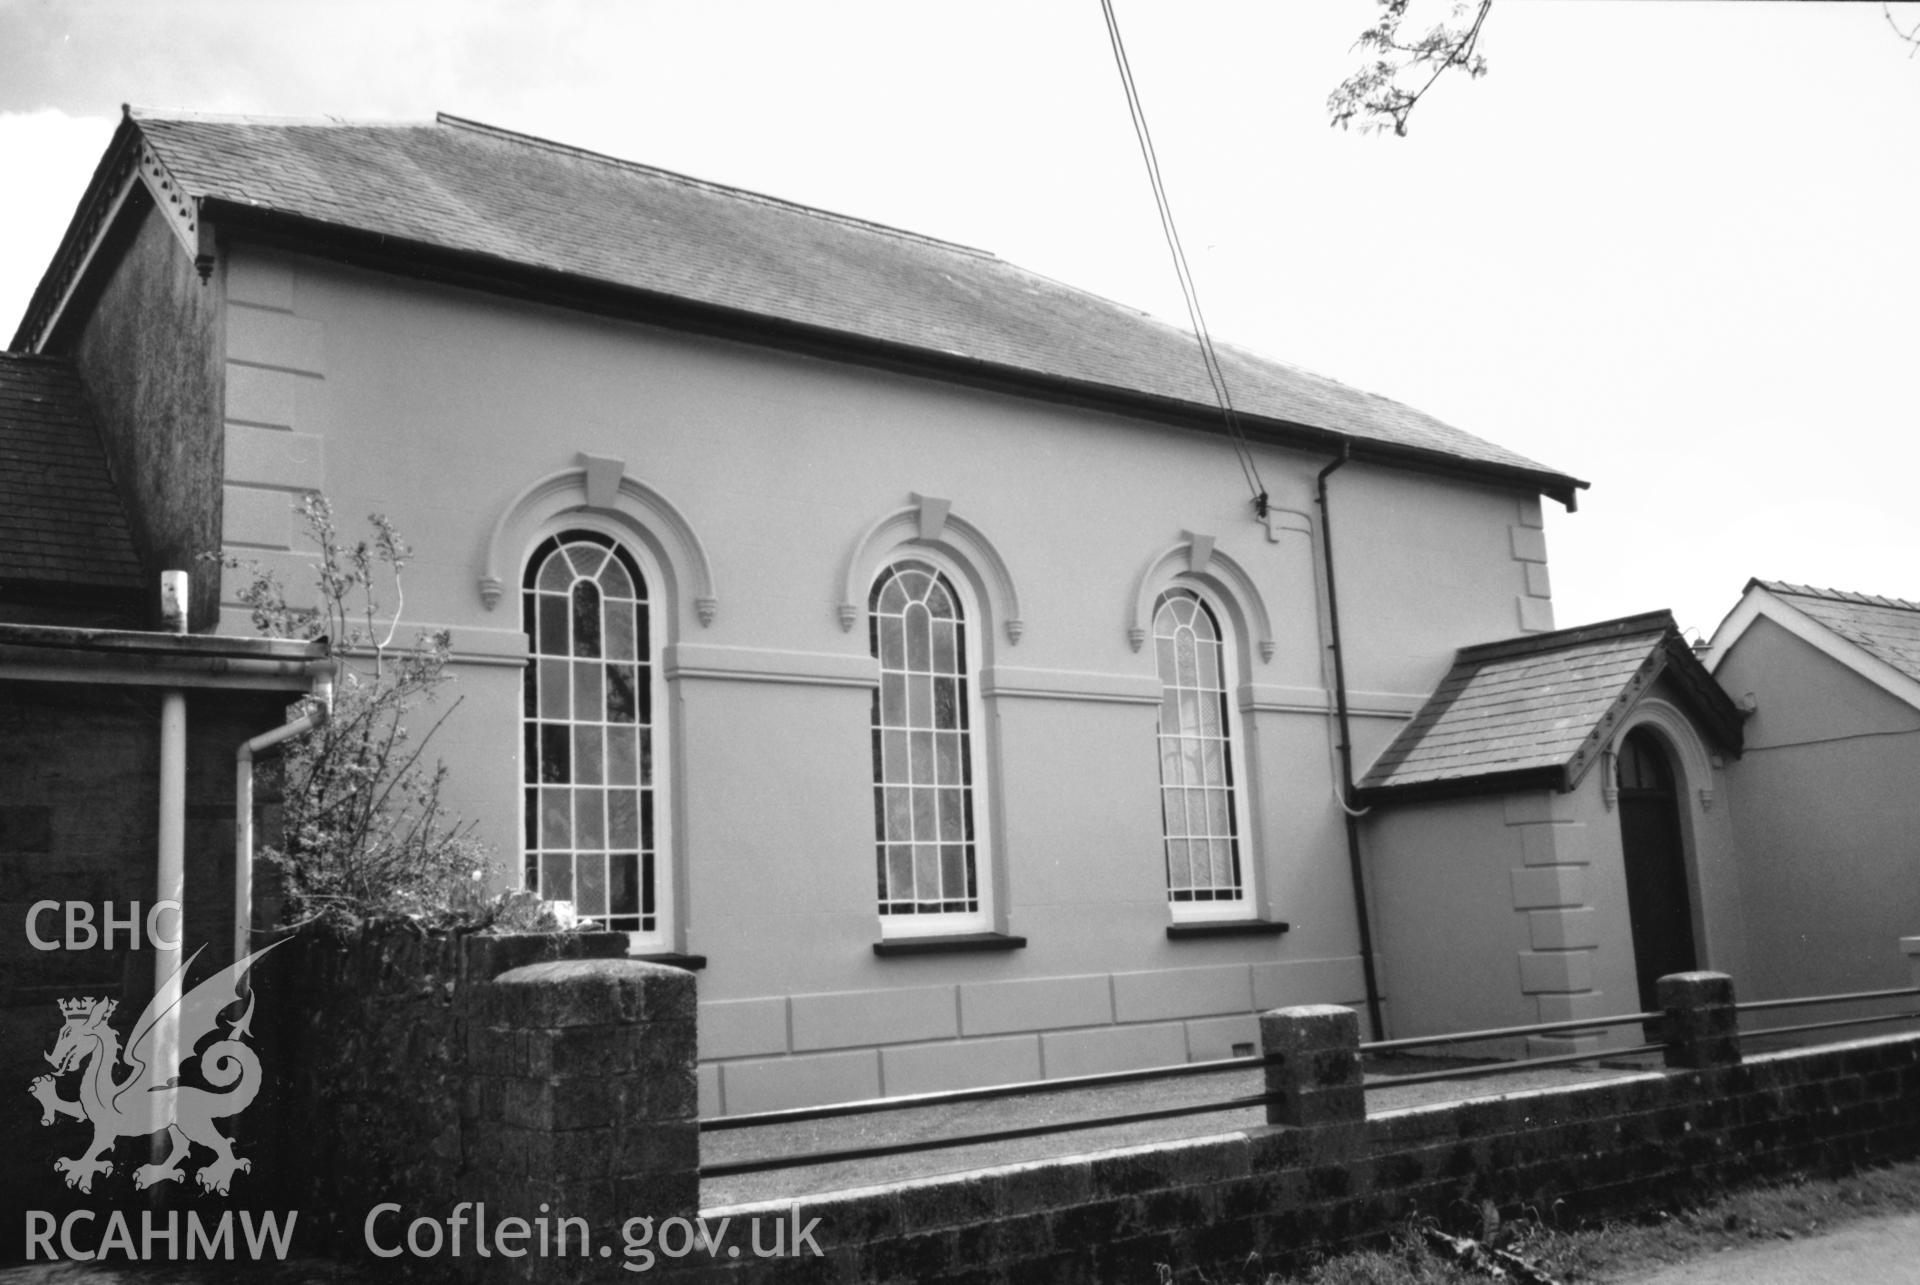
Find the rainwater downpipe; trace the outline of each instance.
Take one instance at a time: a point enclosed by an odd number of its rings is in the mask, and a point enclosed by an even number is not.
[[[154,992],[157,997],[178,971],[185,932],[184,877],[187,735],[186,692],[175,687],[162,690],[160,712],[158,849],[155,907],[172,904],[176,922],[170,941],[154,936]],[[184,635],[188,632],[189,573],[182,570],[161,571],[160,622],[162,632]],[[167,1007],[154,1027],[156,1065],[178,1066],[178,1005]],[[161,1155],[164,1136],[155,1142],[155,1158]],[[170,1097],[164,1123],[172,1123]]]
[[[1354,795],[1350,721],[1335,581],[1334,552],[1326,479],[1350,460],[1351,444],[1343,444],[1341,455],[1318,473],[1316,483],[1326,581],[1330,642],[1333,658],[1341,772],[1341,801],[1354,897],[1368,1019],[1373,1041],[1385,1038]]]
[[[333,697],[333,674],[329,671],[315,677],[312,695],[316,702],[307,714],[241,743],[236,752],[235,801],[234,931],[234,961],[242,960],[250,952],[252,932],[254,839],[253,834],[253,768],[256,755],[292,739],[303,736],[323,727],[331,716]]]

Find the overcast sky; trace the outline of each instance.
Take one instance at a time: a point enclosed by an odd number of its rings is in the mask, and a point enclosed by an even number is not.
[[[1374,13],[1373,0],[1115,0],[1118,16],[1204,306],[1216,336],[1409,403],[1593,484],[1571,517],[1548,505],[1557,619],[1563,626],[1669,606],[1684,626],[1709,633],[1751,575],[1920,599],[1920,455],[1911,400],[1920,364],[1920,60],[1891,33],[1879,5],[1603,0],[1497,0],[1483,40],[1491,74],[1435,88],[1404,139],[1329,129],[1324,99],[1359,60],[1350,44]],[[379,0],[0,0],[0,339],[10,337],[124,104],[200,111],[418,119],[448,112],[977,246],[1052,276],[1172,318],[1184,316],[1095,0],[644,2],[637,0]],[[1221,487],[1243,488],[1231,451],[1220,446]]]

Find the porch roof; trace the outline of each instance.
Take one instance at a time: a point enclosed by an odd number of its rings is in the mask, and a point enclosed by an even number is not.
[[[1599,756],[1618,726],[1659,677],[1668,676],[1708,740],[1732,752],[1740,752],[1742,714],[1701,665],[1667,610],[1463,648],[1435,692],[1359,781],[1361,797],[1379,801],[1526,788],[1573,789]]]

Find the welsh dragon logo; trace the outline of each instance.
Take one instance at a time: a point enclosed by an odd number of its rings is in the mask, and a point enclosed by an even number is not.
[[[47,1059],[55,1073],[34,1078],[28,1092],[41,1103],[43,1127],[64,1116],[92,1124],[93,1140],[77,1157],[56,1159],[53,1166],[70,1186],[90,1194],[94,1178],[113,1172],[112,1150],[118,1139],[167,1131],[172,1151],[162,1162],[139,1165],[132,1175],[137,1189],[184,1178],[181,1163],[195,1143],[215,1153],[195,1174],[200,1188],[227,1194],[235,1172],[251,1170],[251,1161],[234,1155],[230,1139],[219,1132],[213,1120],[237,1116],[252,1103],[261,1085],[258,1055],[243,1042],[250,1033],[253,998],[220,1038],[197,1053],[200,1075],[213,1089],[178,1083],[180,1065],[217,1026],[222,1012],[239,1001],[239,980],[272,946],[244,958],[182,994],[186,972],[199,950],[176,970],[143,1010],[124,1050],[110,1023],[118,1001],[86,998],[59,1001],[64,1024]],[[81,1075],[77,1099],[57,1097],[57,1078],[76,1071]],[[178,1029],[172,1058],[164,1057],[162,1030],[171,1015]]]

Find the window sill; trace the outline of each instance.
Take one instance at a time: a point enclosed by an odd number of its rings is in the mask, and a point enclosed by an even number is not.
[[[1277,936],[1290,931],[1290,923],[1282,921],[1246,920],[1224,920],[1220,921],[1196,921],[1168,924],[1166,930],[1168,940],[1180,940],[1256,936]]]
[[[690,972],[704,969],[707,965],[707,956],[674,952],[662,952],[639,955],[632,957],[645,962],[656,963],[683,969]]]
[[[882,957],[1009,951],[1021,949],[1027,945],[1026,937],[987,932],[949,935],[884,939],[873,943],[873,953]]]

